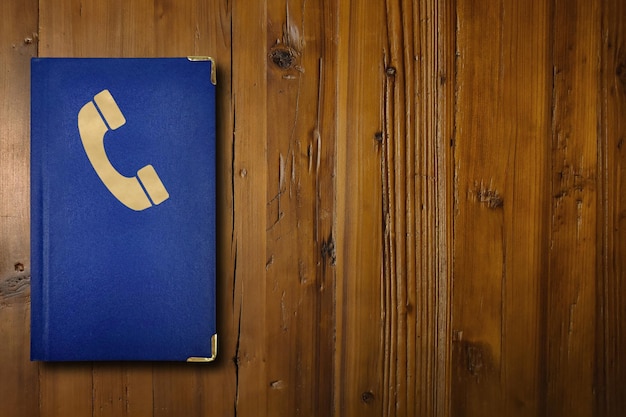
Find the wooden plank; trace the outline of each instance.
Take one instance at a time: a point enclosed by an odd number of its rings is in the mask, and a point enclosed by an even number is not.
[[[594,391],[596,303],[597,232],[598,220],[597,208],[598,152],[598,52],[600,48],[600,8],[598,3],[583,1],[556,1],[554,7],[553,86],[554,90],[551,163],[552,167],[549,272],[546,313],[547,327],[547,415],[592,416],[594,404]]]
[[[11,417],[37,415],[39,390],[38,375],[38,364],[30,362],[30,286],[29,169],[29,124],[30,58],[36,54],[37,42],[37,1],[8,0],[0,3],[0,15],[4,17],[0,28],[0,259],[0,407],[2,416]]]
[[[325,382],[332,379],[332,357],[335,244],[333,232],[334,220],[334,152],[336,144],[334,113],[336,106],[336,50],[332,41],[336,26],[336,3],[322,4],[280,0],[267,2],[269,60],[267,64],[267,110],[269,119],[267,123],[267,221],[266,287],[268,362],[268,415],[332,415],[332,386]]]
[[[337,305],[334,394],[335,413],[345,416],[383,416],[383,401],[388,389],[384,384],[383,368],[384,348],[383,333],[385,300],[383,294],[384,284],[381,279],[383,270],[382,254],[383,232],[382,228],[383,156],[383,108],[385,73],[384,61],[385,11],[382,2],[367,3],[354,1],[346,1],[339,4],[340,20],[338,42],[339,51],[337,125],[338,138],[337,149]]]
[[[415,59],[405,55],[405,63],[415,62],[415,116],[416,134],[408,139],[414,141],[415,156],[415,205],[412,210],[416,216],[415,247],[416,280],[414,292],[416,316],[415,352],[416,356],[415,410],[412,414],[434,416],[450,416],[450,385],[451,331],[450,327],[451,311],[452,238],[453,178],[453,151],[455,95],[456,11],[452,2],[438,1],[420,1],[413,13]],[[411,89],[407,88],[405,94],[407,98],[413,97]],[[410,389],[407,401],[410,407],[413,394]],[[409,333],[407,342],[412,343],[413,339]],[[412,173],[407,173],[407,183]],[[408,223],[412,214],[407,213]],[[404,22],[403,27],[405,31],[408,24]]]
[[[601,153],[598,180],[601,184],[599,202],[600,230],[598,288],[596,347],[598,360],[596,367],[597,407],[595,411],[598,416],[616,417],[621,415],[626,408],[626,323],[623,319],[626,315],[626,288],[622,279],[626,274],[626,230],[623,213],[626,206],[626,193],[623,188],[626,183],[626,148],[623,143],[626,138],[626,56],[626,33],[624,26],[626,19],[626,3],[616,0],[603,2],[602,13],[602,40],[600,78],[600,125]]]
[[[386,12],[387,39],[384,51],[385,78],[384,82],[382,158],[383,244],[383,286],[382,290],[384,319],[383,338],[385,355],[383,359],[383,392],[382,401],[383,415],[404,415],[415,413],[413,401],[407,402],[408,392],[416,390],[414,384],[416,368],[414,343],[416,331],[415,307],[419,304],[416,300],[416,230],[421,224],[420,219],[416,221],[415,203],[420,197],[421,180],[416,180],[416,153],[414,141],[416,130],[414,116],[416,112],[413,101],[415,86],[413,82],[415,69],[414,63],[415,49],[413,32],[415,28],[414,15],[411,2],[385,2]]]
[[[450,378],[448,362],[450,355],[450,301],[449,297],[450,269],[451,218],[448,214],[451,206],[452,172],[450,141],[453,135],[454,73],[454,9],[449,3],[434,1],[386,1],[387,44],[384,53],[385,71],[383,111],[384,125],[382,136],[383,166],[382,170],[384,234],[383,250],[384,342],[383,384],[386,390],[383,400],[384,415],[447,415],[449,411],[447,395]]]
[[[433,141],[435,163],[431,167],[435,180],[436,191],[432,193],[437,202],[434,207],[426,206],[435,211],[434,237],[435,243],[431,246],[436,264],[437,279],[433,285],[431,303],[432,314],[423,316],[422,322],[431,327],[434,337],[433,343],[422,347],[425,352],[432,352],[433,358],[427,355],[425,368],[431,367],[431,373],[426,373],[427,384],[421,386],[432,387],[423,396],[427,399],[419,401],[425,406],[425,414],[442,417],[451,415],[452,341],[452,328],[454,249],[454,197],[455,177],[454,152],[456,128],[457,58],[457,39],[456,32],[458,23],[456,5],[443,0],[438,0],[420,16],[437,16],[435,26],[425,25],[431,35],[422,35],[423,43],[427,51],[433,49],[437,50],[437,55],[425,60],[425,70],[431,85],[439,83],[436,89],[437,94],[435,110],[424,109],[422,118],[432,124],[435,129],[435,137]],[[432,412],[428,412],[429,398],[433,401]],[[423,275],[423,282],[428,284],[430,280],[428,275]]]
[[[234,196],[232,214],[234,219],[232,231],[232,246],[234,250],[232,306],[233,326],[227,330],[237,337],[234,353],[236,390],[233,403],[235,416],[267,416],[269,382],[267,371],[267,353],[272,341],[266,338],[267,324],[267,274],[266,270],[267,258],[267,183],[268,179],[267,158],[267,62],[268,58],[267,35],[267,11],[265,2],[235,2],[232,7],[232,116],[234,121],[231,182]]]
[[[535,416],[542,410],[542,356],[543,348],[542,325],[542,277],[546,276],[547,225],[548,199],[546,193],[548,182],[551,82],[549,51],[550,8],[542,1],[525,2],[503,1],[497,5],[459,0],[457,26],[457,98],[455,150],[454,264],[453,347],[452,416],[497,415]]]
[[[450,352],[449,308],[451,217],[446,207],[451,203],[451,153],[449,145],[453,132],[454,83],[445,81],[454,74],[454,8],[443,2],[387,1],[380,21],[374,20],[380,11],[370,8],[371,13],[359,10],[357,5],[343,6],[339,15],[348,17],[340,21],[340,33],[348,39],[340,48],[340,56],[357,57],[364,50],[370,51],[369,58],[356,58],[362,68],[349,60],[344,61],[349,72],[340,76],[340,98],[348,97],[345,105],[340,101],[338,122],[340,137],[338,151],[338,217],[342,255],[347,265],[360,271],[358,278],[350,279],[350,268],[341,271],[346,283],[338,287],[338,352],[347,355],[336,360],[336,408],[348,415],[361,415],[366,412],[378,415],[449,415],[449,363]],[[369,28],[386,27],[383,38],[375,39]],[[374,387],[361,390],[361,405],[353,391],[368,382]],[[373,144],[362,139],[353,145],[351,137],[371,137],[373,132]],[[377,199],[381,205],[381,212],[371,206]],[[368,246],[362,246],[362,233],[367,236]],[[352,327],[354,333],[342,331],[343,325]],[[376,227],[375,217],[380,217],[382,229]],[[368,316],[358,309],[369,305]],[[382,63],[374,59],[379,47]],[[379,338],[378,347],[366,341]],[[379,268],[382,280],[378,281],[374,272]],[[374,168],[381,176],[372,178]],[[369,328],[354,327],[358,322]]]
[[[197,1],[195,5],[196,14],[199,18],[196,27],[194,46],[194,54],[210,54],[216,58],[218,83],[217,94],[217,202],[217,218],[219,219],[217,229],[217,257],[218,261],[217,270],[218,357],[216,363],[211,365],[216,369],[200,373],[198,383],[203,386],[201,398],[203,415],[228,415],[234,412],[237,399],[237,386],[236,361],[239,335],[237,331],[240,322],[238,317],[240,310],[236,310],[233,301],[235,297],[235,276],[237,248],[234,231],[235,177],[240,174],[235,171],[234,160],[234,110],[232,69],[232,1],[213,2]],[[212,391],[209,396],[205,391]]]

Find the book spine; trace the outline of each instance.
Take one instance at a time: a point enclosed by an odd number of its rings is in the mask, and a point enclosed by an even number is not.
[[[44,360],[47,356],[47,340],[46,299],[44,281],[46,265],[46,253],[48,249],[45,238],[45,232],[47,228],[46,219],[45,191],[43,171],[43,165],[45,161],[45,140],[47,115],[40,106],[31,106],[31,224],[31,360]],[[31,103],[42,103],[40,95],[45,86],[45,78],[41,66],[41,62],[34,58],[31,62]]]

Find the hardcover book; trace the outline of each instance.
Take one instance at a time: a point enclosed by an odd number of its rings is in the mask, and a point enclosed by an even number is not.
[[[31,360],[54,361],[211,361],[217,354],[215,283],[215,68],[211,58],[33,58],[31,68]]]

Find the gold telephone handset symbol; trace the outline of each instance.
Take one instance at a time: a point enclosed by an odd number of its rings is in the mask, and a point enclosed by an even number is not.
[[[169,198],[169,194],[152,165],[148,165],[138,170],[136,177],[126,177],[119,173],[113,166],[107,156],[104,146],[104,136],[109,129],[114,130],[124,125],[126,120],[109,91],[104,90],[94,96],[94,100],[89,102],[82,107],[78,114],[78,126],[81,140],[88,158],[97,174],[108,189],[121,203],[134,210],[139,211],[161,203]]]

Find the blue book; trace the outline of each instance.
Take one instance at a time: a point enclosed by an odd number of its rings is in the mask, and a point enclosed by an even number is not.
[[[33,58],[31,69],[31,360],[54,361],[212,361],[217,354],[215,282],[215,206],[215,68],[211,58],[93,58]]]

